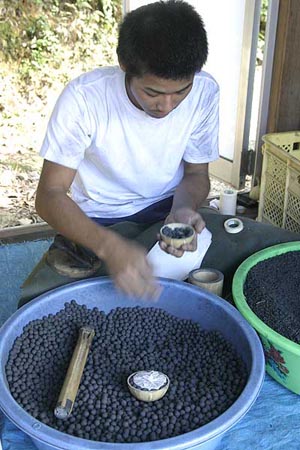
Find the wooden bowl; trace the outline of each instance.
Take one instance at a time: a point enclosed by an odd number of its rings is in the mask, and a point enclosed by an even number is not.
[[[193,227],[187,224],[181,223],[171,223],[169,224],[165,224],[160,230],[160,234],[161,238],[166,244],[171,246],[175,248],[180,248],[182,245],[191,243],[194,238],[195,234],[195,231]],[[179,231],[187,230],[189,234],[190,235],[179,237],[181,238],[169,236],[165,234],[166,229],[171,229],[171,232],[174,232],[175,229],[179,229]]]
[[[139,400],[147,402],[152,402],[160,399],[165,395],[168,390],[170,382],[168,377],[164,374],[163,374],[166,378],[166,383],[161,387],[157,389],[148,390],[146,389],[137,388],[137,387],[133,385],[133,379],[136,374],[140,373],[141,372],[136,372],[132,374],[127,378],[127,383],[129,390],[133,396]],[[149,372],[154,372],[152,371],[146,371]]]

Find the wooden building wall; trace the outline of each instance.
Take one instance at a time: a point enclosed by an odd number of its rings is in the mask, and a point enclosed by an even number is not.
[[[267,129],[268,133],[273,132],[278,132],[300,130],[300,0],[280,0],[274,59],[269,109]]]

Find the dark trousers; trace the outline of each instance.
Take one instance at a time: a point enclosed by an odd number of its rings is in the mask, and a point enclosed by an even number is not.
[[[200,212],[205,220],[207,228],[212,234],[212,242],[203,260],[201,267],[219,269],[224,275],[224,282],[223,297],[230,296],[232,279],[237,268],[247,257],[262,249],[285,242],[300,241],[300,234],[291,232],[271,225],[257,222],[252,219],[241,217],[244,227],[240,233],[230,234],[224,230],[224,221],[230,216],[225,216],[207,208],[201,208]],[[62,275],[49,264],[49,257],[50,249],[43,257],[23,285],[21,297],[18,307],[20,307],[39,295],[53,288],[78,280],[80,276]],[[130,222],[121,222],[109,227],[122,236],[140,243],[149,251],[157,240],[157,234],[164,221],[150,225]],[[78,245],[75,249],[75,258],[74,265],[89,265],[93,268],[95,256]],[[87,278],[91,276],[101,276],[108,275],[105,265],[103,263],[88,275],[84,274],[81,278]]]
[[[39,295],[57,287],[85,278],[108,275],[105,265],[100,261],[92,252],[78,245],[57,234],[53,243],[21,287],[21,297],[17,306],[20,307]],[[125,221],[112,225],[109,228],[126,238],[141,244],[146,250],[150,250],[157,241],[157,235],[164,222],[162,221],[152,224],[144,224]],[[63,265],[65,270],[61,269]]]

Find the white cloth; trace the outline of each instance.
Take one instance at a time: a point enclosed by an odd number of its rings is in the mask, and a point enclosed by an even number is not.
[[[147,259],[153,268],[153,272],[156,277],[162,277],[179,280],[184,280],[188,278],[189,272],[200,267],[203,259],[212,241],[212,233],[206,228],[204,228],[201,233],[197,235],[197,250],[194,252],[185,252],[182,257],[178,258],[163,251],[157,242],[147,255]]]
[[[183,174],[183,160],[192,163],[208,163],[218,158],[218,121],[219,89],[215,80],[208,74],[203,71],[195,75],[192,90],[176,109],[162,119],[153,118],[133,105],[127,95],[125,85],[125,74],[118,66],[98,69],[80,76],[68,84],[59,98],[52,114],[40,153],[45,159],[77,170],[76,176],[72,186],[72,198],[88,216],[107,218],[124,217],[135,213],[154,203],[172,195]]]

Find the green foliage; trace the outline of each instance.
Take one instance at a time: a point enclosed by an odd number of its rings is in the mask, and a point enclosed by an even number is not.
[[[261,5],[260,26],[259,31],[258,42],[257,59],[257,63],[261,65],[263,57],[265,42],[265,35],[267,19],[268,9],[269,0],[262,0]]]
[[[0,48],[4,55],[6,59],[15,57],[16,49],[21,48],[22,43],[19,35],[15,31],[13,25],[10,21],[0,21]]]
[[[45,67],[57,69],[67,65],[71,68],[78,64],[84,69],[115,62],[115,50],[117,39],[117,27],[122,13],[121,0],[21,0],[0,0],[0,52],[2,61],[15,64],[18,68],[18,72],[22,80],[30,83],[36,71],[44,71]]]
[[[265,37],[266,24],[267,20],[268,6],[268,0],[262,0],[261,9],[260,25],[259,38],[260,40],[264,41]]]

